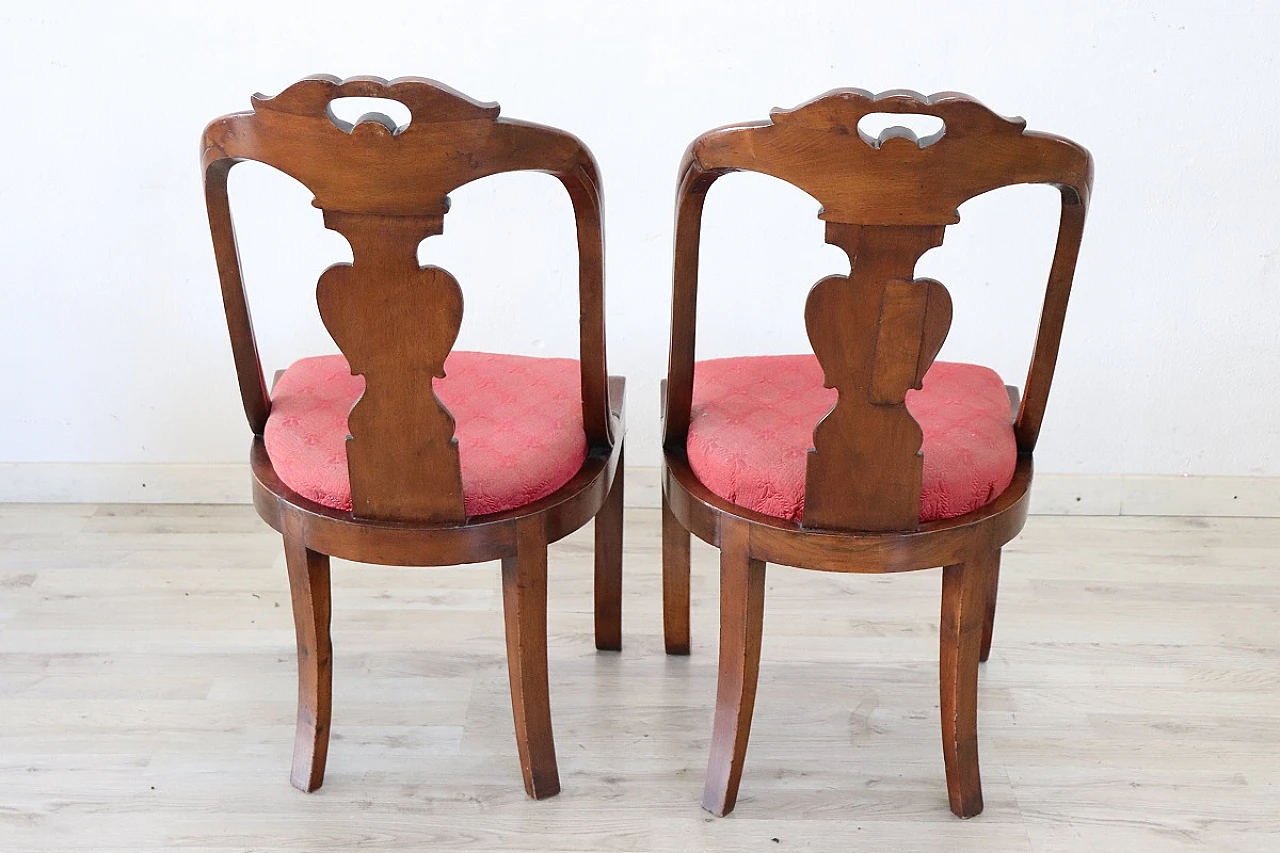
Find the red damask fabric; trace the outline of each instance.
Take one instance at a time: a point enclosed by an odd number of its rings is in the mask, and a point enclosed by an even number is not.
[[[435,392],[455,419],[465,508],[468,516],[499,512],[529,504],[558,490],[578,472],[588,454],[583,424],[579,361],[573,360],[455,351],[445,361],[446,377],[435,381]],[[281,377],[272,394],[272,408],[264,436],[267,453],[279,478],[298,494],[323,505],[349,512],[352,503],[345,445],[348,432],[347,416],[364,389],[364,377],[351,375],[346,359],[340,355],[309,357],[295,362]]]
[[[740,506],[775,517],[800,521],[804,506],[806,459],[815,425],[835,404],[837,391],[823,387],[823,370],[813,354],[730,358],[698,362],[695,371],[692,414],[687,443],[688,460],[693,473],[716,495]],[[949,518],[978,509],[998,496],[1012,481],[1017,461],[1017,449],[1011,422],[1009,400],[1003,382],[994,371],[978,365],[936,362],[925,376],[921,390],[907,392],[906,406],[922,429],[924,459],[921,522]]]

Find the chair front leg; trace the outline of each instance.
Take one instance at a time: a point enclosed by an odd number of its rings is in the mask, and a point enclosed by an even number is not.
[[[983,662],[988,661],[992,642],[994,621],[995,617],[1000,573],[1001,550],[996,550],[991,567],[989,587],[985,613],[980,659]]]
[[[329,742],[332,704],[332,650],[330,633],[331,607],[330,563],[328,556],[305,548],[300,530],[289,514],[285,518],[283,539],[296,633],[298,669],[298,704],[295,742],[291,773],[291,785],[305,792],[313,792],[323,784]]]
[[[551,721],[547,658],[547,540],[542,516],[533,516],[517,521],[516,555],[502,559],[502,582],[507,655],[517,747],[526,791],[532,799],[542,799],[556,795],[560,788]]]
[[[746,753],[757,686],[762,637],[765,563],[749,556],[749,528],[743,521],[724,519],[721,533],[721,617],[718,690],[712,743],[702,803],[703,808],[720,817],[729,814],[735,807]]]
[[[670,655],[688,655],[690,651],[690,556],[691,535],[671,511],[665,490],[662,497],[662,553],[664,638],[666,653]]]
[[[624,449],[620,447],[614,480],[604,505],[594,520],[595,552],[594,592],[595,596],[595,641],[597,650],[621,650],[623,531],[624,481]]]
[[[959,817],[966,818],[979,814],[983,808],[977,742],[977,702],[978,668],[987,614],[987,603],[999,550],[980,550],[964,563],[944,567],[941,616],[940,647],[940,703],[945,769],[951,810]]]

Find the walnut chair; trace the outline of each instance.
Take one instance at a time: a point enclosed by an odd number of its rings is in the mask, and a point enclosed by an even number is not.
[[[1001,549],[1025,524],[1035,446],[1051,383],[1092,181],[1092,161],[1086,149],[1056,136],[1025,131],[1022,120],[1003,118],[964,95],[835,90],[792,110],[774,110],[769,121],[713,129],[695,140],[683,157],[677,202],[670,368],[664,392],[663,545],[664,629],[668,654],[689,654],[690,533],[720,549],[721,626],[718,692],[703,807],[720,816],[732,811],[737,799],[756,691],[762,633],[765,566],[769,562],[821,571],[883,573],[942,567],[940,696],[944,759],[951,811],[963,818],[982,812],[976,733],[978,664],[989,652]],[[822,279],[808,294],[804,316],[814,355],[717,359],[695,364],[695,319],[700,231],[705,196],[716,179],[734,170],[764,173],[803,189],[821,203],[827,241],[847,253],[851,272]],[[913,277],[918,258],[941,243],[962,202],[999,187],[1025,183],[1052,184],[1062,193],[1061,221],[1034,352],[1022,397],[985,366],[933,362],[952,322],[951,297],[942,283]],[[899,126],[870,139],[857,126],[870,113],[923,114],[942,120],[942,131],[921,139]]]
[[[239,385],[250,426],[254,503],[261,517],[283,536],[298,645],[299,701],[291,782],[307,792],[323,782],[331,718],[330,557],[384,565],[439,566],[500,560],[509,673],[518,751],[526,792],[537,800],[560,791],[549,706],[546,626],[548,545],[595,519],[595,639],[598,650],[620,649],[624,409],[624,379],[607,375],[604,331],[601,185],[594,157],[576,137],[554,129],[499,117],[499,105],[479,103],[433,80],[313,77],[300,81],[273,98],[254,96],[252,111],[223,116],[206,127],[201,148],[206,200]],[[451,351],[462,319],[462,291],[450,272],[416,261],[419,243],[442,232],[449,192],[476,179],[519,169],[550,173],[566,187],[575,213],[579,258],[580,360]],[[316,290],[320,315],[342,354],[301,359],[277,377],[272,393],[267,392],[246,300],[227,195],[227,172],[242,159],[263,162],[297,179],[313,193],[326,225],[350,242],[354,262],[334,264],[321,277]],[[402,102],[412,117],[405,127],[373,112],[352,125],[335,117],[329,102],[342,97],[376,97]]]

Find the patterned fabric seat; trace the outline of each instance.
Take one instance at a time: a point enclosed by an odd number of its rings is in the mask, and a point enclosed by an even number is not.
[[[446,377],[434,382],[434,391],[455,419],[465,511],[470,516],[500,512],[526,505],[557,491],[579,471],[588,453],[583,423],[578,360],[454,351],[445,362]],[[350,511],[352,500],[345,445],[348,434],[347,416],[364,389],[364,377],[351,375],[346,359],[339,354],[300,359],[282,375],[272,394],[272,407],[264,435],[267,453],[279,478],[299,495],[331,508]]]
[[[729,502],[770,516],[798,521],[802,518],[805,498],[806,464],[815,425],[835,404],[837,391],[823,387],[823,370],[813,354],[730,358],[699,362],[696,367],[687,449],[689,467],[710,491]],[[998,374],[981,365],[935,362],[925,376],[921,390],[907,392],[906,406],[923,431],[923,477],[921,522],[950,518],[978,509],[998,496],[1011,483],[1018,458],[1007,392]]]

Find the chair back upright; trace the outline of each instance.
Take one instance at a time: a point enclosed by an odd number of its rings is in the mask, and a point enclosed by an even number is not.
[[[303,79],[274,97],[254,96],[251,111],[216,118],[203,132],[202,159],[208,212],[243,404],[253,431],[261,437],[271,410],[243,284],[227,192],[227,172],[244,159],[264,163],[295,178],[312,192],[326,227],[343,235],[351,245],[353,262],[331,265],[318,280],[317,299],[322,320],[355,374],[365,378],[365,391],[350,413],[347,452],[354,517],[389,521],[458,523],[465,520],[454,420],[432,390],[460,329],[464,300],[456,278],[442,268],[417,264],[419,243],[441,233],[451,191],[479,178],[510,171],[542,171],[556,176],[568,191],[575,213],[579,256],[580,348],[583,419],[589,445],[606,448],[611,445],[604,341],[601,188],[597,166],[589,150],[570,133],[500,117],[498,104],[478,102],[435,81],[419,78],[337,78],[326,75]],[[370,112],[353,125],[334,116],[330,102],[347,96],[397,100],[409,110],[411,122],[398,128],[386,115]]]
[[[1025,121],[1001,117],[973,99],[953,92],[928,96],[901,90],[875,96],[863,90],[841,88],[791,110],[775,109],[768,121],[725,127],[701,135],[687,150],[682,165],[677,207],[672,334],[664,442],[668,448],[683,448],[689,424],[693,385],[698,248],[704,199],[714,180],[732,171],[754,171],[776,177],[804,190],[820,202],[826,241],[846,251],[850,274],[827,276],[812,287],[805,305],[806,330],[829,387],[839,391],[834,408],[816,424],[807,466],[803,526],[860,531],[912,530],[919,526],[923,463],[921,430],[905,406],[907,390],[916,389],[944,342],[952,317],[951,297],[941,282],[914,278],[915,264],[926,251],[941,244],[946,226],[959,222],[958,206],[972,197],[1012,184],[1045,183],[1061,189],[1062,216],[1035,350],[1015,427],[1020,452],[1030,453],[1035,444],[1049,390],[1092,181],[1092,159],[1084,148],[1059,136],[1025,131]],[[942,129],[921,139],[904,127],[889,127],[874,139],[858,127],[863,118],[874,113],[929,115],[942,121]]]

